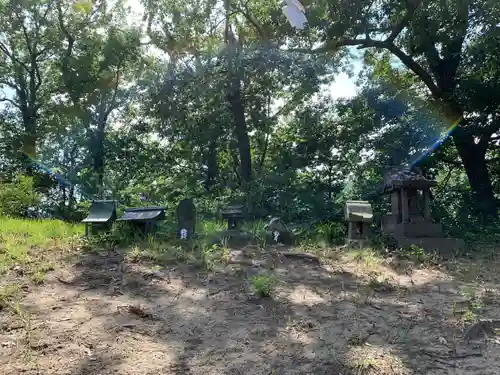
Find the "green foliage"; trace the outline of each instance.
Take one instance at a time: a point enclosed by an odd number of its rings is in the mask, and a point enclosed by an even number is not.
[[[81,225],[76,226],[62,222],[58,220],[30,220],[11,218],[0,216],[0,274],[5,272],[13,266],[18,265],[26,269],[25,272],[29,274],[39,273],[36,278],[40,279],[42,274],[49,270],[53,266],[45,262],[42,268],[38,265],[37,269],[31,269],[30,266],[33,257],[43,256],[44,251],[53,247],[65,248],[69,246],[76,246],[77,242],[74,238],[83,234],[83,229]]]
[[[345,199],[369,199],[378,217],[388,211],[388,200],[379,194],[386,166],[418,163],[428,177],[436,177],[440,185],[435,190],[434,214],[451,235],[463,237],[469,242],[497,241],[498,225],[484,218],[495,215],[494,197],[500,192],[500,161],[497,142],[500,70],[498,66],[498,8],[494,1],[446,2],[430,0],[413,9],[413,2],[382,1],[374,4],[368,0],[312,3],[307,5],[309,27],[298,33],[281,14],[279,2],[225,3],[223,12],[208,1],[179,3],[168,0],[142,2],[145,17],[131,22],[130,11],[123,2],[60,1],[30,0],[20,5],[12,2],[0,4],[0,102],[0,171],[6,180],[27,166],[19,162],[19,149],[30,156],[32,163],[58,171],[57,178],[48,175],[34,183],[42,199],[37,203],[27,195],[22,207],[0,202],[3,214],[23,215],[28,201],[37,206],[37,212],[77,222],[86,214],[85,200],[96,197],[113,197],[125,206],[167,205],[173,217],[175,205],[184,197],[194,198],[199,215],[209,227],[199,232],[216,231],[219,209],[236,201],[244,204],[249,219],[256,222],[278,216],[294,229],[299,242],[325,246],[342,244],[345,234],[342,212]],[[355,96],[334,101],[328,91],[340,70],[352,74],[362,64]],[[104,241],[125,246],[138,241],[126,226],[117,226]],[[467,117],[430,156],[428,150],[461,114]],[[262,242],[265,234],[258,223],[247,229]],[[171,239],[172,223],[160,227],[161,239]],[[362,56],[345,47],[360,46]],[[2,185],[2,194],[13,194],[13,190]],[[312,45],[321,46],[320,51],[308,53]],[[387,30],[399,31],[389,38]]]
[[[201,242],[199,249],[201,256],[201,264],[204,269],[211,271],[217,269],[217,267],[224,263],[228,256],[229,250],[224,246],[216,244],[209,246]]]
[[[21,175],[20,175],[12,181],[13,182],[0,184],[0,215],[15,217],[24,217],[29,215],[28,209],[35,207],[39,202],[40,196],[34,190],[33,178]]]
[[[396,249],[396,253],[400,258],[409,260],[414,262],[418,264],[429,264],[436,263],[437,259],[436,254],[428,252],[416,245],[412,245],[402,248]]]
[[[257,275],[252,277],[250,281],[255,293],[261,297],[270,297],[276,285],[277,281],[273,276],[261,275]]]

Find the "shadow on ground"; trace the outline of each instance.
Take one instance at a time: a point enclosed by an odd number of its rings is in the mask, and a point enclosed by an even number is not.
[[[462,341],[463,327],[454,313],[454,302],[463,298],[463,283],[443,271],[426,269],[414,270],[411,276],[399,274],[384,266],[365,266],[358,263],[337,261],[332,264],[310,264],[299,260],[280,263],[272,270],[234,265],[218,272],[204,272],[196,268],[180,265],[159,267],[153,264],[129,263],[121,253],[111,251],[98,254],[83,254],[71,265],[50,275],[43,286],[33,288],[23,301],[23,308],[31,314],[28,330],[25,321],[19,329],[19,318],[4,319],[2,342],[18,342],[21,336],[26,346],[5,344],[1,346],[2,367],[7,373],[88,375],[127,374],[141,375],[222,374],[333,374],[498,374],[500,355],[495,344],[472,346]],[[278,281],[272,298],[259,298],[253,295],[248,278],[257,272],[273,272]],[[483,307],[482,314],[493,316],[498,313],[498,301]]]

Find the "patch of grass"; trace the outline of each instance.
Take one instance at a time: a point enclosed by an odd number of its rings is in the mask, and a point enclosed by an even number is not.
[[[397,249],[396,253],[400,258],[404,259],[409,260],[417,264],[426,265],[430,265],[434,264],[434,265],[438,263],[438,258],[435,253],[427,252],[422,248],[418,246],[414,245],[409,246],[404,248]]]
[[[266,231],[263,227],[267,224],[262,220],[259,220],[247,223],[243,224],[243,229],[248,232],[252,234],[252,235],[257,241],[259,245],[264,246],[267,244],[267,235]]]
[[[388,277],[382,278],[379,273],[371,272],[369,275],[368,287],[372,289],[377,292],[385,292],[389,293],[397,290],[399,286],[396,280],[392,277]]]
[[[276,285],[276,279],[272,276],[260,275],[256,275],[251,280],[251,284],[256,294],[262,297],[269,297],[274,289]]]
[[[335,248],[327,247],[322,248],[320,247],[314,247],[312,248],[303,248],[305,249],[298,248],[299,251],[305,252],[309,252],[315,255],[323,261],[327,262],[331,264],[340,261],[343,255],[342,251],[339,250]]]
[[[347,342],[349,346],[362,346],[366,342],[366,338],[359,334],[354,334],[348,338]]]
[[[21,291],[20,285],[16,284],[10,284],[2,287],[0,287],[0,310],[7,308],[12,302],[14,300],[18,297]]]
[[[392,344],[405,344],[409,341],[410,337],[411,326],[403,326],[405,327],[395,329],[390,331],[386,338],[387,342],[391,343]]]
[[[197,223],[197,229],[196,227],[197,233],[198,233],[202,236],[210,236],[214,235],[219,232],[223,231],[227,229],[227,224],[224,222],[212,220],[202,220]]]
[[[455,267],[455,271],[459,274],[461,279],[466,282],[474,282],[483,281],[485,275],[489,271],[485,262],[480,262],[472,260],[468,260],[466,261],[461,261],[456,263]],[[495,271],[491,273],[496,273]]]
[[[376,362],[374,359],[370,358],[365,358],[361,359],[358,359],[353,361],[349,363],[349,367],[354,370],[359,374],[366,374],[370,372],[371,370],[375,370],[377,366],[376,367]]]
[[[374,290],[368,287],[361,287],[357,289],[357,292],[352,294],[349,299],[351,302],[358,306],[370,305],[374,296]]]
[[[200,258],[202,267],[206,270],[211,271],[215,270],[219,265],[226,264],[229,256],[229,250],[226,246],[222,246],[215,244],[207,247],[203,242],[199,248],[200,254]]]
[[[37,260],[41,258],[43,253],[52,248],[61,248],[66,247],[73,242],[72,238],[77,235],[83,234],[83,227],[80,225],[72,225],[56,220],[28,220],[0,217],[0,241],[1,245],[0,254],[0,274],[7,272],[10,268],[16,265],[22,266],[30,263],[31,272],[37,272],[39,267]],[[47,272],[42,270],[42,273]]]
[[[380,254],[371,248],[363,249],[352,251],[346,255],[359,264],[364,264],[368,268],[372,268],[382,263],[383,259]]]
[[[33,346],[33,342],[32,333],[33,331],[31,314],[23,309],[18,301],[9,306],[12,314],[17,316],[23,327],[25,332],[25,336],[23,342],[23,352],[24,358],[26,362],[30,362],[35,359],[32,350]],[[38,367],[38,363],[36,361],[36,367]]]
[[[165,242],[158,240],[151,236],[149,237],[138,241],[128,249],[126,256],[127,261],[134,263],[141,261],[151,261],[158,264],[174,264],[180,262],[192,263],[196,258],[192,240],[182,243],[179,241]]]
[[[464,324],[469,322],[476,321],[479,317],[484,306],[482,301],[476,293],[475,287],[471,286],[466,286],[462,288],[461,293],[467,300],[461,301],[455,301],[452,306],[452,314],[458,317],[460,323]]]

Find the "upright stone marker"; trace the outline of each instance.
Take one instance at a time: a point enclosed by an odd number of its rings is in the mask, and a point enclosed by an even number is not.
[[[356,244],[360,246],[370,237],[370,226],[373,221],[373,213],[371,204],[366,201],[360,201],[348,200],[345,205],[345,219],[348,223],[348,230],[347,245]]]
[[[239,230],[242,222],[244,218],[243,209],[243,205],[233,204],[235,205],[230,205],[224,208],[221,212],[223,219],[227,220],[228,230]]]
[[[184,199],[179,202],[176,210],[176,214],[178,225],[178,229],[179,233],[186,234],[183,230],[187,231],[187,237],[191,237],[195,232],[196,220],[196,207],[191,199]]]
[[[277,243],[281,243],[285,245],[291,245],[293,242],[293,235],[289,228],[285,224],[281,219],[275,217],[270,220],[264,227],[265,230],[269,232],[272,236],[273,240]]]

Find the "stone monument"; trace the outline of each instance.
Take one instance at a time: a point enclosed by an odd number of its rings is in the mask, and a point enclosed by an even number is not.
[[[370,226],[373,221],[373,213],[371,204],[366,201],[347,200],[346,202],[344,211],[345,215],[345,219],[348,223],[348,233],[346,242],[347,246],[351,246],[353,244],[363,246],[370,236],[371,232]]]
[[[264,226],[264,230],[266,231],[268,236],[272,238],[272,240],[276,243],[287,245],[291,245],[293,242],[293,235],[291,231],[281,219],[274,217]]]
[[[244,218],[243,205],[233,204],[234,205],[229,205],[220,211],[223,219],[227,220],[227,230],[240,230],[240,228]]]
[[[179,202],[176,210],[177,224],[177,229],[179,233],[183,239],[190,237],[195,233],[196,221],[196,207],[191,199],[184,199]]]
[[[382,218],[382,231],[391,235],[396,239],[398,247],[405,247],[413,244],[429,251],[438,251],[444,254],[450,252],[463,246],[463,242],[457,239],[445,238],[441,224],[433,222],[431,212],[431,188],[437,185],[436,181],[425,178],[419,168],[399,167],[392,167],[387,172],[384,179],[383,193],[390,195],[391,213]]]

